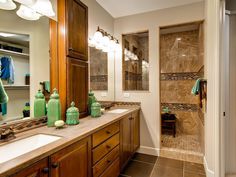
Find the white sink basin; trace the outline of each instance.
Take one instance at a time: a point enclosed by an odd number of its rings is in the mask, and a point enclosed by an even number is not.
[[[13,159],[17,157],[27,153],[41,147],[58,140],[62,137],[60,137],[51,135],[41,134],[37,134],[14,142],[0,146],[0,164]]]
[[[109,113],[113,113],[118,114],[123,113],[129,110],[127,109],[115,109],[107,112]]]

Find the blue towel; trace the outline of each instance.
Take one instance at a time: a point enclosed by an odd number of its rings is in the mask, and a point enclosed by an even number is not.
[[[2,114],[3,116],[7,114],[7,105],[8,104],[5,103],[1,104],[1,108]]]
[[[0,77],[4,80],[8,80],[10,77],[10,61],[9,57],[2,57],[1,60],[1,73]]]
[[[197,95],[199,94],[200,88],[200,83],[202,79],[199,78],[199,80],[198,78],[194,85],[192,89],[191,93],[196,96]]]
[[[14,81],[15,71],[13,59],[9,56],[9,57],[7,56],[5,56],[1,58],[0,63],[1,69],[1,73],[0,77],[4,80],[7,80],[9,84],[14,84]]]

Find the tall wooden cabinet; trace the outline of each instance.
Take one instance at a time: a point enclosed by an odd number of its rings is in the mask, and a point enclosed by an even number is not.
[[[65,118],[66,107],[67,108],[73,100],[80,111],[80,117],[84,117],[88,115],[87,112],[88,82],[88,10],[87,6],[83,4],[80,0],[58,0],[58,22],[52,21],[50,22],[51,40],[50,55],[51,53],[51,88],[58,88],[60,96],[62,108],[62,118]],[[58,47],[54,47],[55,44]]]

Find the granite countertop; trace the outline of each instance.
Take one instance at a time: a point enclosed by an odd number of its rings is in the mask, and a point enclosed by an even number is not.
[[[80,124],[73,126],[68,126],[67,128],[59,129],[55,129],[55,127],[50,127],[45,126],[24,132],[16,135],[16,139],[9,142],[11,142],[31,136],[37,134],[45,134],[59,136],[62,138],[58,140],[42,147],[25,154],[6,162],[0,164],[0,177],[4,177],[8,175],[13,174],[18,171],[44,158],[51,155],[61,149],[80,140],[105,127],[121,119],[128,114],[140,109],[140,106],[137,106],[118,106],[111,109],[117,109],[121,108],[128,109],[128,111],[121,113],[111,113],[105,112],[105,114],[98,118],[92,118],[89,116],[80,120]],[[1,154],[0,157],[1,159]]]

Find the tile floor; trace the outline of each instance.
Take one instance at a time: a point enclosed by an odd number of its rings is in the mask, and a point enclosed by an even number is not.
[[[206,177],[205,174],[204,168],[202,164],[191,163],[187,162],[159,157],[142,154],[137,153],[135,155],[127,166],[121,174],[120,177]]]

